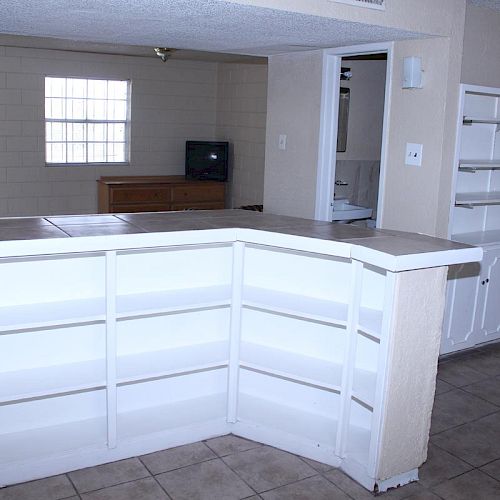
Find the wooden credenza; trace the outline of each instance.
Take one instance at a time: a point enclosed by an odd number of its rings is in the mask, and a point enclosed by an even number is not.
[[[98,179],[98,213],[119,213],[165,211],[175,211],[191,209],[202,209],[207,210],[224,208],[225,186],[224,182],[186,180],[184,176],[109,176]]]

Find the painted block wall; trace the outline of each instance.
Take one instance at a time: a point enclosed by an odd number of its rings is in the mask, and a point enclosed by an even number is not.
[[[245,205],[262,204],[264,187],[264,168],[266,129],[267,91],[267,64],[237,64],[219,63],[217,77],[217,99],[216,138],[222,140],[228,140],[232,145],[230,152],[230,161],[232,166],[231,181],[228,185],[226,206],[235,208]]]
[[[210,139],[214,136],[216,113],[216,64],[185,61],[169,61],[166,65],[155,59],[5,47],[0,48],[0,216],[87,213],[97,212],[97,196],[96,179],[102,175],[157,175],[182,174],[184,169],[184,143],[187,138]],[[44,75],[132,79],[131,115],[132,119],[130,166],[45,167],[44,136]]]
[[[235,142],[237,174],[234,178],[237,204],[262,202],[265,128],[267,73],[266,65],[231,65],[226,71],[224,63],[177,60],[171,60],[164,64],[159,59],[0,46],[0,217],[84,213],[95,213],[97,209],[97,179],[104,175],[175,175],[184,173],[185,141],[189,139],[208,140],[221,139]],[[44,135],[44,79],[45,75],[128,79],[132,80],[130,166],[98,166],[46,167]],[[223,79],[232,74],[234,82],[217,85],[218,74]],[[224,98],[223,91],[230,93],[228,99]],[[220,118],[217,122],[218,104],[220,108]],[[248,181],[249,187],[238,185]],[[226,113],[228,108],[238,113]]]

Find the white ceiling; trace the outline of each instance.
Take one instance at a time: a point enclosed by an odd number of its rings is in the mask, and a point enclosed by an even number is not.
[[[421,34],[395,29],[249,6],[245,6],[218,0],[1,0],[0,33],[11,35],[20,35],[112,44],[116,47],[122,45],[151,47],[156,46],[205,51],[265,56],[283,52],[373,42],[414,38],[423,38]]]

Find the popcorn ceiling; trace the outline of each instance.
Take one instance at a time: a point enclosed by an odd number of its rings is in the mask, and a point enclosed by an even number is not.
[[[215,0],[71,0],[2,0],[2,15],[0,19],[0,33],[15,35],[25,35],[119,44],[170,47],[217,52],[227,52],[256,55],[269,55],[275,53],[383,41],[422,38],[422,34],[396,29],[238,4]]]

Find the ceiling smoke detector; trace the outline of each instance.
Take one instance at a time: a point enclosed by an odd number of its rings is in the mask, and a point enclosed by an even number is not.
[[[154,50],[157,56],[160,57],[163,62],[166,62],[171,56],[175,51],[177,49],[167,48],[155,47]]]

